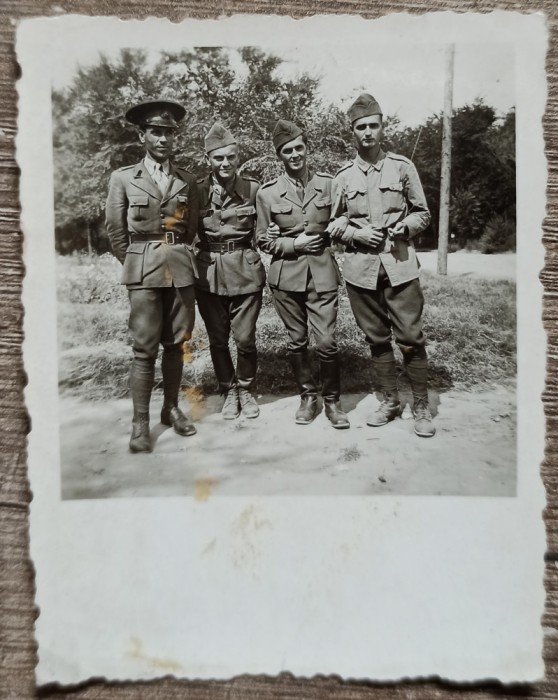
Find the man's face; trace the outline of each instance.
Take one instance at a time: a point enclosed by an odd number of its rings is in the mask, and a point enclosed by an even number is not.
[[[354,137],[357,145],[357,150],[368,150],[373,149],[381,144],[383,133],[382,119],[381,115],[366,116],[356,120],[353,124],[352,128]]]
[[[293,174],[303,172],[306,166],[306,161],[307,149],[303,135],[299,135],[298,137],[288,142],[281,147],[279,151],[278,156],[287,171]]]
[[[172,153],[174,142],[175,132],[172,128],[156,126],[146,126],[144,130],[140,130],[139,134],[140,142],[144,145],[145,149],[152,159],[158,162],[163,163],[169,158]]]
[[[235,143],[212,151],[206,155],[206,160],[209,165],[214,176],[223,181],[227,181],[233,178],[238,167],[238,147]]]

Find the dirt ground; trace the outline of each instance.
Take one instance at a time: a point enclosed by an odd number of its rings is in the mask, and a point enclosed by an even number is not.
[[[184,439],[159,423],[158,411],[163,398],[156,393],[153,398],[151,421],[154,450],[151,454],[131,455],[128,451],[132,403],[129,399],[88,402],[68,396],[60,398],[61,479],[63,499],[78,499],[147,496],[193,496],[199,500],[221,495],[360,495],[371,494],[487,496],[515,496],[516,483],[516,395],[512,384],[469,391],[454,389],[439,395],[431,391],[430,402],[436,416],[437,435],[426,440],[416,437],[408,405],[402,417],[379,429],[366,426],[366,417],[375,407],[376,397],[366,394],[343,395],[343,405],[349,414],[351,429],[340,431],[332,428],[322,412],[310,426],[298,426],[294,422],[298,396],[258,396],[262,414],[255,420],[224,421],[219,414],[222,401],[218,396],[203,397],[191,389],[181,400],[182,407],[190,411],[199,433]],[[488,255],[460,252],[448,256],[448,275],[470,275],[487,279],[515,279],[515,254]],[[436,252],[418,253],[423,270],[436,271]]]
[[[376,397],[365,394],[343,396],[343,407],[350,412],[351,428],[343,431],[332,429],[322,412],[310,426],[297,426],[293,419],[299,397],[260,396],[261,414],[259,418],[224,421],[218,412],[222,402],[216,395],[203,399],[190,392],[190,401],[182,401],[184,407],[189,405],[199,433],[185,439],[157,422],[161,396],[153,396],[152,424],[153,454],[131,455],[127,449],[130,427],[130,400],[91,403],[72,398],[61,398],[62,497],[68,499],[150,496],[193,496],[200,500],[219,495],[346,495],[386,494],[411,495],[514,496],[516,486],[515,391],[500,387],[479,392],[451,391],[431,398],[436,415],[437,436],[426,440],[415,436],[408,406],[402,417],[381,428],[366,427],[366,416],[375,407]]]

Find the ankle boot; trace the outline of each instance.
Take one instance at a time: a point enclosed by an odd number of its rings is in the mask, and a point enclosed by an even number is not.
[[[189,417],[186,416],[177,405],[164,404],[162,408],[160,421],[163,425],[172,426],[176,433],[182,436],[188,436],[196,434],[196,429]]]
[[[322,381],[322,394],[324,402],[324,411],[332,426],[337,429],[346,429],[351,426],[346,413],[342,409],[340,403],[340,370],[338,356],[333,359],[320,361],[320,373]]]
[[[398,397],[385,393],[381,402],[377,409],[367,418],[367,425],[374,427],[379,427],[386,424],[398,416],[401,411],[401,406]]]
[[[239,392],[237,384],[233,384],[225,393],[225,400],[221,411],[222,417],[226,420],[232,420],[237,418],[240,414]]]
[[[240,385],[239,384],[238,393],[239,403],[242,414],[247,418],[253,419],[258,417],[260,413],[260,410],[256,400],[252,393],[246,388]]]
[[[312,373],[308,352],[306,350],[300,353],[289,353],[289,358],[300,393],[301,398],[300,405],[295,415],[295,423],[302,425],[310,424],[317,415],[318,408],[317,395],[317,388]]]
[[[382,395],[382,400],[379,406],[367,419],[367,425],[374,427],[379,427],[385,425],[399,415],[401,410],[397,387],[397,375],[395,359],[391,349],[381,354],[372,356],[372,361],[375,377],[376,384]]]
[[[427,396],[414,400],[413,410],[414,422],[414,430],[416,435],[420,437],[433,437],[436,431],[431,413],[429,408]]]
[[[243,415],[247,418],[253,419],[258,417],[260,413],[260,409],[254,396],[252,390],[257,370],[257,354],[256,350],[247,350],[238,349],[236,375],[238,386],[238,393],[240,409]]]
[[[421,437],[430,437],[434,436],[436,432],[428,402],[428,371],[426,353],[424,348],[413,348],[412,351],[403,352],[406,373],[412,388],[413,400],[413,413],[415,421],[415,433]]]
[[[132,426],[132,433],[129,444],[129,448],[132,453],[148,452],[152,452],[152,445],[150,437],[149,414],[138,413],[134,415]]]

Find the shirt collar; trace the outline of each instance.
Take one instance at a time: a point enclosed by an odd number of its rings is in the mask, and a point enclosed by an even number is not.
[[[366,173],[368,172],[370,168],[374,168],[377,172],[381,170],[386,155],[384,151],[380,148],[376,162],[372,164],[366,161],[358,154],[357,155],[355,161],[361,170]]]
[[[152,158],[147,152],[144,158],[145,165],[150,175],[154,175],[153,174],[159,165],[159,163]],[[167,160],[162,163],[162,169],[165,174],[168,175],[170,174],[170,162],[168,158]]]
[[[237,177],[236,172],[234,176],[226,185],[222,185],[213,173],[210,177],[211,184],[213,188],[217,187],[219,192],[226,192],[231,197],[235,189],[237,181]]]
[[[311,179],[310,172],[307,170],[304,178],[293,178],[288,175],[285,170],[284,175],[287,181],[296,188],[299,184],[303,184],[302,185],[305,189],[310,179]]]

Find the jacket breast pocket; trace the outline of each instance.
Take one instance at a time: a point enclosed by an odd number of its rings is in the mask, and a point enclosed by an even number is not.
[[[129,211],[130,211],[132,220],[137,221],[146,220],[148,217],[149,199],[148,195],[133,195],[129,197]]]
[[[329,221],[331,208],[331,200],[328,198],[323,198],[314,200],[313,205],[315,209],[314,218],[317,223],[326,223]]]
[[[254,222],[254,217],[256,213],[255,206],[245,206],[241,207],[236,207],[236,216],[239,228],[245,230],[249,230],[253,228]]]
[[[405,202],[403,185],[400,181],[380,185],[384,213],[399,212],[405,210]]]
[[[293,209],[293,205],[288,203],[276,204],[270,206],[271,220],[284,230],[295,226],[297,222]]]
[[[369,212],[367,198],[365,190],[349,190],[346,192],[347,202],[347,209],[350,217],[360,217],[369,215]]]

